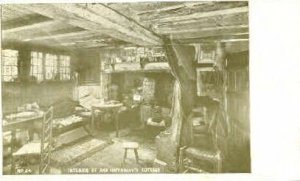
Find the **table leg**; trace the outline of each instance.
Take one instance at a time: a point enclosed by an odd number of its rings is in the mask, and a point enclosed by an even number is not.
[[[123,162],[122,162],[124,165],[125,161],[126,157],[127,159],[127,148],[125,148],[124,153]]]
[[[11,132],[11,146],[10,144],[11,150],[11,154],[10,152],[11,160],[11,174],[15,174],[15,162],[13,154],[14,153],[14,149],[16,142],[16,132],[17,131],[13,130]]]
[[[136,163],[140,162],[139,161],[138,152],[136,147],[134,150],[135,157],[136,159]]]
[[[114,116],[113,114],[115,123],[116,131],[116,137],[119,137],[119,121],[118,112],[116,111],[113,112]]]
[[[93,107],[91,110],[92,115],[91,116],[91,130],[94,130],[95,122],[95,110]]]

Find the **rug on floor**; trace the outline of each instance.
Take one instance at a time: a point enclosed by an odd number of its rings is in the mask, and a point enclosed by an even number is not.
[[[53,152],[51,158],[52,164],[56,167],[62,167],[69,166],[83,160],[88,157],[92,156],[94,154],[98,151],[103,149],[112,143],[106,140],[102,140],[93,138],[88,138],[86,139],[81,141],[73,145],[67,146]]]

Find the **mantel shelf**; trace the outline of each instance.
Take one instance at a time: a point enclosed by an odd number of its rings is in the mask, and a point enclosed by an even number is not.
[[[110,73],[129,72],[160,72],[165,71],[170,72],[171,70],[170,66],[169,66],[168,62],[151,62],[144,64],[144,67],[142,68],[140,63],[133,63],[129,62],[131,63],[117,63],[112,66],[109,67],[109,69],[105,69],[102,71],[106,73]]]

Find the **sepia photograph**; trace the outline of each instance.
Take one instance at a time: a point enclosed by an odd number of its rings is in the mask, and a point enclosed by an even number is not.
[[[171,173],[175,174],[194,173],[251,173],[251,152],[249,64],[249,12],[248,1],[153,1],[149,2],[69,3],[59,3],[1,4],[1,54],[2,112],[2,175],[113,174],[150,174]]]

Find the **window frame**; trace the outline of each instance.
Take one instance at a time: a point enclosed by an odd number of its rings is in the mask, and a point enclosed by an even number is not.
[[[2,49],[1,56],[1,82],[8,83],[19,82],[19,51],[14,49]],[[14,58],[16,60],[16,64],[14,63],[10,65],[4,65],[4,61],[2,61],[6,58],[10,58],[8,59]],[[12,51],[16,52],[17,55],[15,56],[4,56],[4,52],[2,51]],[[9,67],[10,69],[10,73],[9,75],[7,74],[4,75],[4,67]],[[11,77],[11,80],[7,81],[3,78],[7,76]],[[13,68],[16,68],[16,75],[13,74]],[[13,77],[16,76],[15,78]]]
[[[42,82],[68,82],[72,81],[72,76],[71,60],[71,56],[66,54],[60,54],[49,52],[44,52],[32,50],[31,53],[31,54],[34,52],[38,53],[42,53],[42,80],[35,80],[33,81]],[[61,79],[60,67],[61,63],[61,58],[62,56],[69,57],[69,65],[64,67],[69,67],[69,79]],[[56,72],[56,74],[53,74],[51,79],[47,79],[46,76],[46,71],[47,67],[52,67],[46,64],[47,55],[51,57],[54,56],[56,57],[56,66],[52,66],[57,68],[54,69],[54,72]],[[32,69],[32,57],[31,55],[30,66],[30,76],[36,76],[31,73]],[[58,76],[58,78],[55,78],[55,76]]]
[[[31,51],[30,58],[31,56],[30,65],[30,69],[29,76],[32,77],[30,76],[34,76],[36,77],[36,81],[44,81],[44,75],[43,71],[44,67],[44,54],[41,52],[35,51]],[[36,70],[37,68],[37,73],[35,74],[41,75],[41,80],[38,80],[38,76],[34,75],[33,68],[33,67],[37,67]],[[35,53],[38,55],[35,57],[37,62],[36,64],[33,64],[33,54]],[[42,61],[40,65],[38,62]],[[38,72],[41,71],[41,73]],[[39,56],[40,54],[41,56]],[[41,59],[39,58],[41,57]]]
[[[59,55],[58,60],[59,60],[58,63],[58,67],[59,81],[67,81],[71,80],[71,56],[65,55]],[[68,63],[67,64],[69,65],[65,66],[67,65],[62,65],[63,60],[64,61],[67,60]],[[61,76],[63,75],[68,75],[69,77],[69,79],[65,79]],[[64,73],[62,73],[62,68],[64,68]],[[68,59],[63,59],[62,57],[64,57],[64,58],[68,57]],[[66,71],[67,69],[68,67],[68,71]]]

